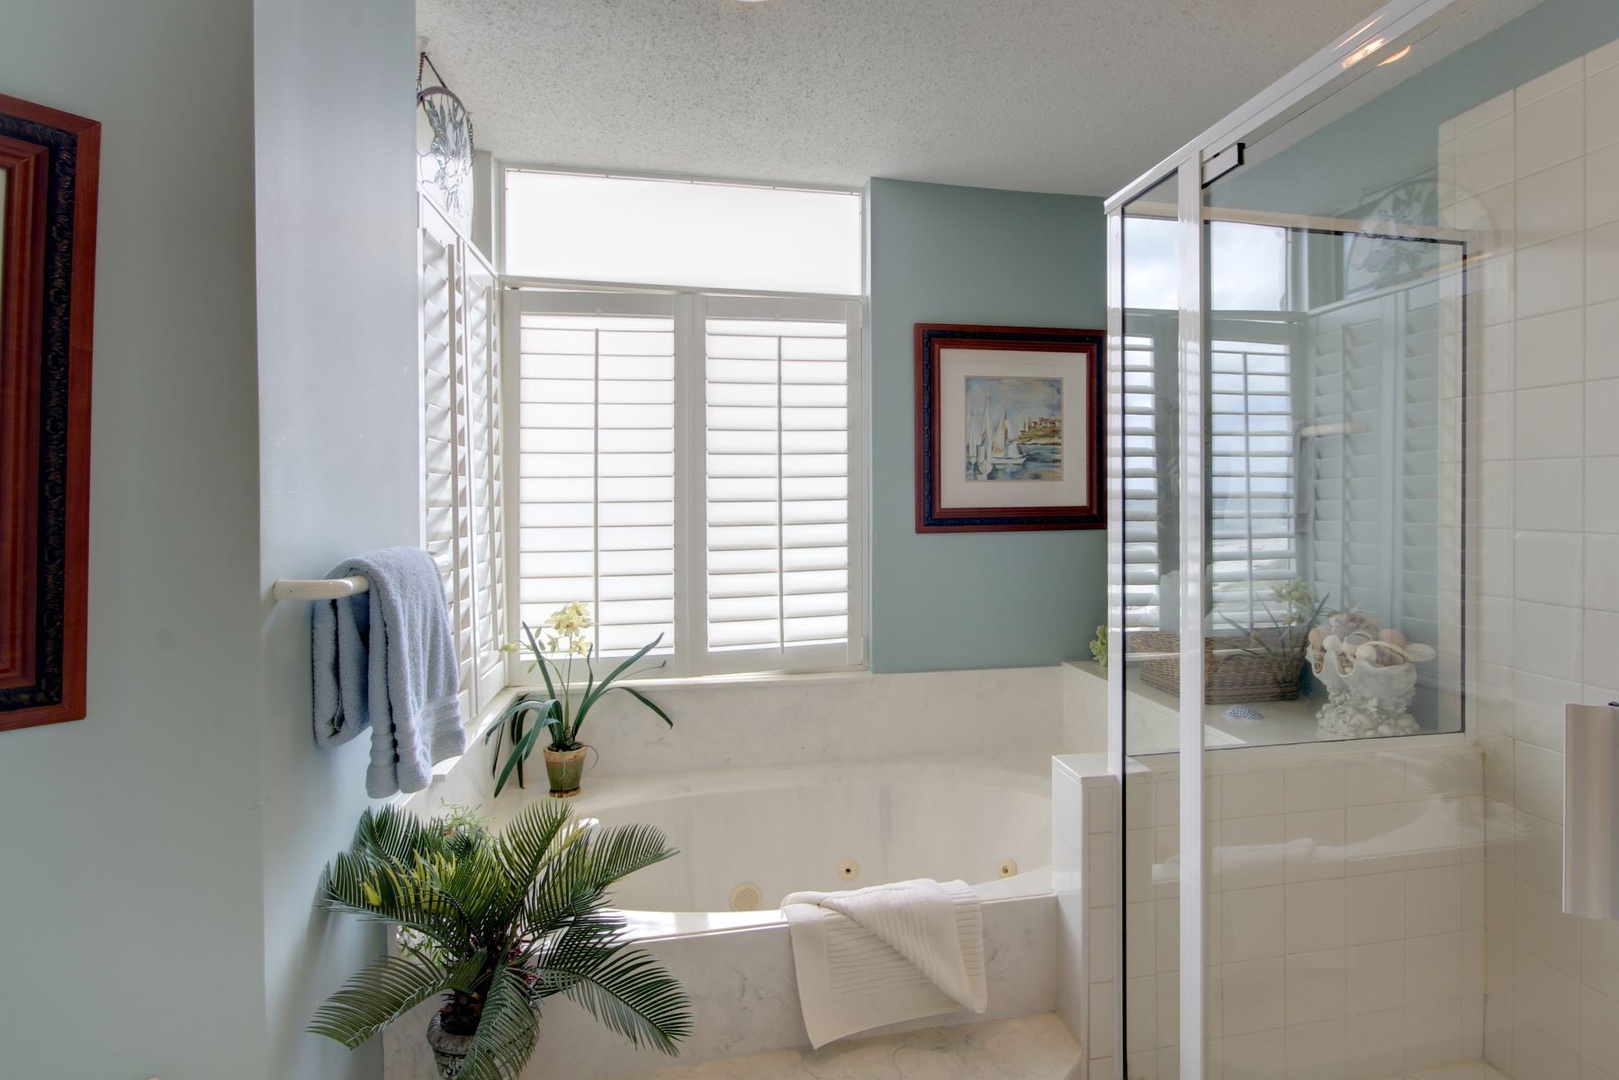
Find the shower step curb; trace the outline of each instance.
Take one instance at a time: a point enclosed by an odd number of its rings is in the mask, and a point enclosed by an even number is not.
[[[1069,1080],[1079,1074],[1082,1051],[1060,1018],[1054,1014],[1037,1015],[841,1041],[819,1050],[800,1049],[769,1052],[627,1075],[616,1080],[930,1080]]]

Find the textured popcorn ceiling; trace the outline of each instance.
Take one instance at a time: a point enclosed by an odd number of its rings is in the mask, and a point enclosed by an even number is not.
[[[474,115],[478,145],[509,161],[855,185],[877,176],[1012,189],[1108,195],[1379,7],[1378,0],[767,0],[418,0],[418,25],[437,66]]]

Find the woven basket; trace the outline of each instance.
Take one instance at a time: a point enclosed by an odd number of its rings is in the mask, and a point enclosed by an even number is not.
[[[1217,635],[1204,638],[1204,699],[1206,704],[1235,704],[1298,699],[1299,693],[1298,672],[1289,680],[1278,680],[1268,660],[1244,650],[1246,639],[1237,635]],[[1180,634],[1167,632],[1144,632],[1128,637],[1131,654],[1149,656],[1139,664],[1145,684],[1175,696],[1180,694]]]

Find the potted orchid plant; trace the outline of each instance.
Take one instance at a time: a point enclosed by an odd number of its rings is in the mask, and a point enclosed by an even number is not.
[[[583,603],[575,601],[549,616],[538,635],[525,623],[523,628],[532,661],[529,669],[540,671],[546,691],[522,694],[503,711],[499,721],[485,734],[485,741],[496,740],[492,773],[498,773],[494,792],[498,796],[515,771],[519,787],[525,787],[524,765],[542,738],[547,740],[543,752],[552,797],[563,798],[578,794],[588,746],[580,741],[579,732],[591,710],[607,694],[618,689],[630,695],[672,727],[673,723],[667,713],[638,690],[619,681],[640,673],[631,670],[662,642],[662,634],[617,665],[610,673],[597,680],[589,631],[593,623]],[[585,681],[582,688],[575,682],[575,660],[583,662]],[[509,739],[510,745],[502,768],[501,745]],[[523,646],[509,643],[504,649],[517,653]]]

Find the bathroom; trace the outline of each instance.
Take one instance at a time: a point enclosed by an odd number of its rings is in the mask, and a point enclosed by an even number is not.
[[[500,247],[501,165],[798,183],[858,202],[856,286],[773,290],[849,305],[850,534],[844,655],[789,675],[687,670],[637,684],[674,719],[668,728],[624,696],[593,718],[581,806],[608,823],[657,819],[683,855],[622,885],[638,938],[687,984],[698,1023],[680,1059],[635,1050],[567,1003],[547,1009],[531,1076],[887,1076],[868,1063],[897,1054],[908,1076],[1619,1079],[1619,935],[1612,920],[1564,914],[1565,705],[1619,701],[1619,441],[1619,63],[1619,8],[1594,0],[1292,4],[1284,33],[1271,12],[1148,4],[1135,14],[1030,2],[1015,19],[940,0],[901,25],[847,8],[804,24],[800,0],[691,0],[689,18],[562,4],[534,32],[560,41],[554,83],[525,83],[494,13],[473,2],[0,0],[0,91],[102,122],[91,454],[87,719],[0,732],[2,969],[15,973],[0,1022],[18,1076],[431,1077],[416,1019],[353,1051],[305,1031],[315,1008],[385,944],[382,931],[315,906],[315,886],[367,807],[364,750],[309,739],[309,605],[273,599],[278,580],[317,578],[353,553],[423,541],[421,253],[412,110],[422,43],[478,124],[473,242]],[[1105,330],[1108,528],[923,533],[917,527],[917,324]],[[983,900],[989,1006],[812,1052],[800,1022],[782,896],[915,877],[964,878]],[[659,51],[768,46],[810,32],[856,57],[864,78],[806,99],[849,127],[749,163],[691,139],[704,126],[746,143],[748,106],[672,118],[623,74]],[[409,806],[479,805],[506,819],[545,783],[493,797],[492,753],[475,725],[471,744]],[[570,112],[587,107],[590,48],[614,56],[645,126],[567,141]],[[960,133],[978,110],[1038,113],[1057,152]],[[521,142],[500,96],[539,84],[554,91],[537,134]],[[965,78],[1016,79],[1006,94],[947,93],[924,76],[955,63]],[[745,98],[747,85],[665,75],[664,90]],[[862,124],[855,107],[883,96],[913,139]],[[512,676],[502,662],[464,683],[493,703]],[[803,52],[760,95],[811,81]],[[1360,697],[1328,682],[1343,668],[1379,682]],[[1251,36],[1265,63],[1232,63]]]

